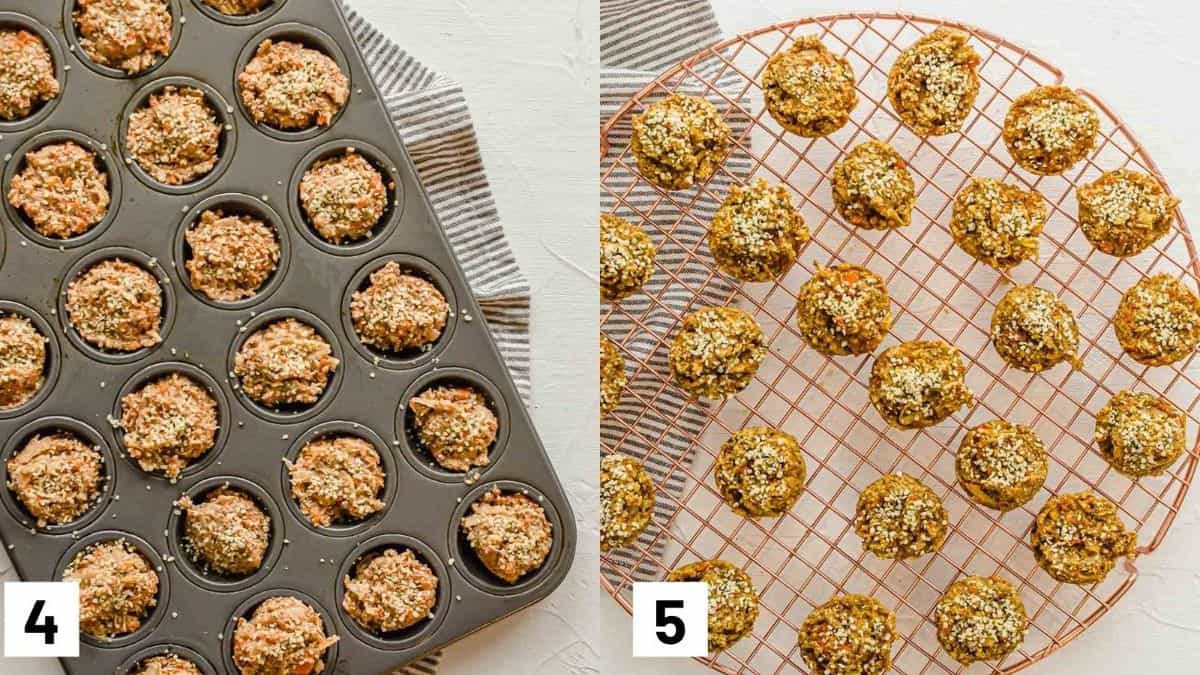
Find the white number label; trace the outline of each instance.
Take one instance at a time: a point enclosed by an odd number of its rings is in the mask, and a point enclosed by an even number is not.
[[[640,582],[633,585],[632,647],[633,657],[694,657],[707,655],[708,627],[708,586],[702,582]]]
[[[77,582],[5,582],[4,587],[4,657],[77,657],[79,653],[79,588]]]

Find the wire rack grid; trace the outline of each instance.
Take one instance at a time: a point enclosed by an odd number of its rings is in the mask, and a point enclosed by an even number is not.
[[[1123,122],[1096,95],[1076,90],[1096,106],[1103,123],[1097,151],[1061,176],[1040,177],[1017,168],[1001,141],[1002,120],[1012,99],[1036,85],[1063,82],[1060,70],[1000,36],[966,25],[897,13],[844,13],[765,27],[711,47],[660,76],[612,116],[601,130],[601,192],[606,207],[646,228],[659,246],[657,277],[643,297],[602,308],[601,327],[624,326],[624,336],[609,335],[630,358],[624,403],[604,420],[603,452],[626,452],[658,468],[655,520],[635,546],[601,556],[601,584],[628,611],[634,581],[662,579],[671,569],[697,559],[721,557],[746,569],[759,591],[760,614],[752,633],[729,650],[703,659],[715,670],[728,673],[792,673],[806,670],[796,646],[797,629],[811,609],[839,593],[869,593],[897,612],[899,639],[892,654],[899,673],[954,673],[967,671],[940,649],[931,617],[937,599],[953,580],[965,574],[1001,575],[1017,585],[1031,621],[1024,645],[1001,663],[973,666],[972,671],[1016,672],[1042,659],[1093,625],[1128,591],[1138,575],[1133,561],[1118,566],[1103,583],[1084,587],[1057,583],[1036,566],[1027,536],[1035,513],[1050,495],[1090,488],[1114,501],[1127,525],[1138,529],[1141,556],[1155,551],[1181,507],[1199,460],[1200,385],[1194,355],[1168,367],[1147,368],[1124,356],[1110,324],[1122,292],[1146,275],[1166,272],[1196,286],[1200,264],[1181,212],[1171,233],[1136,258],[1118,259],[1095,251],[1077,227],[1073,190],[1106,170],[1128,167],[1163,176]],[[794,326],[795,292],[817,266],[835,261],[863,264],[886,279],[896,314],[893,329],[881,349],[906,339],[940,339],[957,346],[969,361],[968,382],[979,400],[940,425],[912,432],[890,429],[870,406],[866,389],[873,357],[828,358],[806,347]],[[732,285],[715,266],[702,237],[707,224],[697,204],[725,197],[713,191],[720,181],[745,182],[754,175],[789,187],[814,235],[796,268],[774,283]],[[735,396],[701,409],[701,428],[683,453],[669,453],[685,415],[697,410],[670,381],[665,359],[674,330],[687,312],[721,300],[750,312],[764,329],[771,350],[751,385]],[[677,90],[705,96],[732,122],[734,153],[749,157],[749,174],[736,176],[725,166],[714,180],[687,191],[665,193],[642,180],[627,146],[631,118],[649,103]],[[902,125],[886,103],[887,70],[901,50],[940,25],[964,30],[980,56],[981,93],[962,133],[921,140]],[[759,77],[768,57],[803,34],[817,34],[828,48],[849,58],[857,76],[860,100],[849,124],[827,138],[807,139],[784,132],[763,108]],[[953,197],[972,175],[997,177],[1041,192],[1050,208],[1038,260],[1000,274],[955,247],[946,225]],[[731,433],[751,424],[784,428],[800,441],[809,470],[806,492],[790,513],[776,519],[742,519],[723,504],[710,475],[719,447]],[[1032,425],[1051,451],[1051,468],[1044,489],[1026,506],[1002,515],[974,504],[955,486],[954,453],[965,430],[992,417]],[[941,552],[909,561],[885,561],[865,553],[852,527],[858,491],[883,474],[899,471],[915,475],[944,497],[952,528]],[[1188,414],[1188,453],[1163,476],[1132,481],[1111,469],[1092,446],[1094,413],[1117,391],[1128,388],[1162,394]],[[990,311],[1013,283],[1031,283],[1055,292],[1075,310],[1080,325],[1082,370],[1063,365],[1036,375],[1009,368],[988,343]],[[919,191],[911,226],[876,233],[847,226],[835,215],[828,181],[835,161],[868,137],[888,141],[907,159]]]

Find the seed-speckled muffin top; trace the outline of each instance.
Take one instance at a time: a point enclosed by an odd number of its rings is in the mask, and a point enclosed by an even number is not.
[[[25,155],[23,168],[12,178],[7,197],[13,207],[22,211],[36,232],[44,236],[61,239],[82,235],[103,220],[111,202],[107,174],[99,169],[96,155],[73,141],[67,141],[41,147]]]
[[[292,317],[275,321],[260,329],[246,339],[235,356],[234,372],[244,393],[253,400],[265,406],[276,407],[283,405],[310,405],[317,402],[326,389],[340,361],[332,355],[330,343],[311,326]]]
[[[1018,97],[1012,104],[1005,120],[1002,135],[1011,157],[1024,168],[1036,174],[1047,175],[1060,174],[1087,156],[1095,146],[1099,131],[1099,119],[1094,109],[1067,86],[1039,86]]]
[[[852,594],[837,596],[812,611],[805,619],[798,633],[798,639],[801,656],[815,675],[880,675],[890,669],[892,648],[897,636],[895,614],[872,597]]]
[[[703,582],[708,584],[708,648],[710,652],[718,652],[727,649],[750,632],[758,615],[759,607],[757,592],[748,573],[721,559],[711,559],[685,565],[670,572],[665,580],[671,582]]]
[[[484,394],[470,386],[434,386],[421,392],[409,402],[417,437],[422,447],[427,450],[441,467],[450,471],[465,472],[475,467],[485,466],[490,462],[489,453],[498,435],[499,421]]]
[[[968,35],[962,31],[946,28],[939,28],[923,36],[899,55],[888,76],[888,98],[901,120],[919,136],[937,136],[959,131],[970,111],[979,91],[979,79],[976,71],[981,58],[968,43]]]
[[[238,76],[238,82],[243,103],[253,120],[284,130],[301,130],[317,126],[328,126],[350,98],[349,79],[334,60],[324,53],[296,42],[286,41],[274,41],[268,39],[259,44],[255,54]]]
[[[354,523],[369,517],[386,506],[380,497],[384,489],[386,477],[379,453],[373,444],[362,438],[345,434],[321,436],[308,442],[299,452],[294,462],[288,466],[291,494],[303,515],[315,526],[324,527]]]
[[[940,550],[947,534],[948,515],[939,496],[916,478],[899,473],[885,475],[871,484],[860,493],[856,508],[854,526],[856,532],[862,539],[864,548],[882,558],[904,559],[913,558]]]
[[[42,104],[58,96],[61,87],[55,76],[55,66],[48,48],[40,36],[27,30],[6,28],[0,30],[0,120],[13,121],[28,117]]]
[[[718,267],[727,274],[743,281],[752,282],[770,281],[783,275],[794,265],[800,249],[812,238],[798,209],[794,206],[790,193],[781,185],[771,186],[761,177],[749,186],[732,185],[727,196],[714,215],[709,228],[708,243]]]
[[[686,189],[711,178],[725,158],[730,146],[731,132],[715,106],[704,98],[682,94],[673,94],[648,106],[644,113],[634,116],[632,123],[631,150],[636,158],[639,172],[649,181],[666,190]]]
[[[506,493],[497,488],[492,488],[470,505],[470,513],[462,518],[461,527],[466,534],[468,542],[478,558],[493,575],[510,584],[514,584],[543,565],[552,548],[552,526],[543,508],[526,494],[514,492]]]
[[[800,36],[788,49],[774,53],[765,65],[761,82],[766,107],[772,116],[784,129],[806,137],[819,137],[828,135],[844,126],[857,103],[856,78],[847,58],[831,53],[816,35]]]
[[[28,318],[20,315],[0,313],[0,410],[11,409],[24,405],[36,395],[44,383],[44,376],[47,360],[47,340]]]
[[[653,514],[655,499],[654,485],[641,463],[631,457],[615,453],[603,456],[600,463],[600,545],[602,551],[628,546],[635,542],[648,525]]]
[[[999,270],[1006,270],[1025,260],[1037,260],[1039,239],[1047,217],[1047,210],[1044,199],[1035,191],[1028,191],[992,178],[974,177],[957,194],[953,203],[950,230],[957,244],[973,257]]]
[[[360,154],[351,149],[342,155],[321,160],[305,171],[299,186],[301,204],[309,221],[318,234],[325,240],[335,244],[354,242],[368,237],[381,219],[388,204],[388,191],[381,172]]]
[[[203,211],[196,225],[185,232],[185,239],[191,253],[185,263],[190,286],[213,300],[231,302],[254,297],[279,266],[281,247],[273,227],[250,215],[227,215],[219,209]]]
[[[964,435],[956,456],[955,470],[958,480],[974,501],[990,508],[1007,511],[1029,502],[1043,485],[1047,476],[1049,464],[1046,448],[1034,430],[1029,427],[999,419],[993,419],[976,426]]]
[[[1150,175],[1126,169],[1105,172],[1094,181],[1079,187],[1076,192],[1080,226],[1087,239],[1100,251],[1115,256],[1131,256],[1142,252],[1170,230],[1174,221],[1174,211],[1180,200],[1168,194],[1160,183]]]
[[[616,302],[640,292],[653,275],[656,249],[650,237],[644,230],[613,214],[603,212],[600,217],[600,278],[601,300],[607,302]]]
[[[345,592],[342,603],[347,614],[362,628],[377,633],[387,633],[411,627],[428,618],[432,618],[438,595],[438,579],[434,571],[409,549],[387,548],[382,553],[359,560],[354,567],[353,576],[347,575],[344,579]]]
[[[206,4],[222,14],[229,16],[246,16],[255,14],[268,6],[273,0],[203,0]]]
[[[1076,367],[1080,366],[1077,356],[1079,333],[1074,314],[1066,303],[1048,291],[1029,285],[1014,286],[1005,294],[997,305],[991,320],[990,335],[996,350],[1007,363],[1026,372],[1039,372],[1066,361]]]
[[[687,315],[673,341],[669,354],[669,367],[675,382],[686,391],[694,396],[717,399],[732,395],[747,387],[766,355],[767,349],[761,328],[752,316],[739,309],[730,307],[707,307]]]
[[[842,217],[850,224],[867,229],[890,229],[909,225],[916,198],[914,182],[905,162],[891,145],[876,139],[856,145],[834,168],[831,181],[834,203]]]
[[[625,359],[618,347],[605,336],[600,335],[600,388],[601,414],[606,415],[615,410],[620,401],[627,379],[625,371]]]
[[[103,461],[99,450],[72,433],[63,430],[31,437],[7,463],[8,487],[40,527],[65,524],[81,516],[93,506],[100,494],[104,474]]]
[[[803,492],[806,478],[806,466],[799,444],[791,434],[768,427],[751,427],[736,432],[722,445],[713,469],[715,483],[725,502],[738,514],[749,517],[776,517],[790,510]]]
[[[159,579],[148,560],[131,544],[124,539],[96,543],[81,551],[71,560],[63,574],[63,581],[74,581],[79,583],[79,630],[95,638],[106,639],[131,633],[139,629],[157,603]]]
[[[1124,294],[1118,306],[1113,322],[1117,338],[1127,354],[1139,363],[1156,366],[1171,364],[1192,354],[1200,341],[1200,301],[1195,292],[1180,280],[1166,274],[1159,274],[1139,281]]]
[[[957,662],[967,665],[979,661],[1001,660],[1018,647],[1024,639],[1028,624],[1026,611],[1017,591],[1009,582],[998,577],[967,576],[953,583],[938,602],[934,610],[934,619],[940,644]]]
[[[888,292],[883,279],[873,272],[859,265],[840,264],[827,267],[818,267],[816,274],[803,284],[797,295],[796,310],[797,327],[808,345],[825,355],[836,356],[871,353],[878,346],[890,328],[893,320]]]
[[[173,20],[167,0],[76,0],[73,16],[83,49],[92,60],[101,65],[122,70],[132,76],[147,70],[169,54],[173,27]]]
[[[203,566],[220,574],[236,576],[252,574],[261,568],[270,543],[271,527],[270,519],[259,504],[246,493],[235,488],[222,487],[203,496],[197,503],[187,496],[178,501],[177,505],[184,515],[187,551]]]
[[[442,335],[451,311],[444,295],[430,281],[403,269],[394,261],[390,261],[369,275],[369,285],[353,293],[350,304],[350,314],[356,333],[363,343],[386,352],[399,353],[430,348]]]
[[[100,262],[87,269],[68,285],[65,306],[70,324],[85,341],[101,349],[123,352],[131,352],[156,346],[162,342],[160,330],[162,320],[163,292],[155,276],[139,265],[120,259],[109,259]]]
[[[902,429],[926,428],[941,421],[960,408],[972,404],[974,395],[964,382],[966,367],[958,350],[940,341],[908,341],[892,347],[880,354],[873,365],[869,385],[869,396],[876,409],[889,425]]]
[[[326,650],[338,641],[338,636],[327,636],[321,617],[312,607],[292,596],[276,596],[267,599],[255,609],[249,620],[239,616],[233,636],[232,657],[240,675],[271,675],[324,672],[325,666],[322,658]]]
[[[129,454],[144,471],[162,473],[173,481],[188,466],[213,448],[220,423],[217,402],[206,388],[188,376],[176,372],[156,378],[124,396],[121,401],[121,416],[117,423],[123,430],[122,442]]]
[[[1123,390],[1116,393],[1096,415],[1095,440],[1102,455],[1114,468],[1125,474],[1136,477],[1162,474],[1174,464],[1186,449],[1186,414],[1165,398],[1146,393]]]
[[[1078,584],[1094,583],[1103,580],[1121,557],[1136,555],[1137,537],[1135,532],[1128,531],[1118,515],[1117,506],[1106,498],[1091,492],[1080,492],[1051,497],[1037,515],[1030,534],[1036,560],[1049,575],[1060,582]]]
[[[168,86],[150,97],[148,104],[130,114],[125,142],[130,157],[155,180],[168,185],[179,185],[195,181],[209,173],[217,164],[221,127],[203,92],[197,88]]]
[[[131,671],[130,675],[204,675],[195,663],[179,655],[170,653],[151,657],[142,661]]]

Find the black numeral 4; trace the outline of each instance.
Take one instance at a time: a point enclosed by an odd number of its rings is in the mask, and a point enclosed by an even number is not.
[[[25,623],[24,629],[27,634],[43,633],[44,637],[44,643],[52,646],[55,642],[55,634],[59,631],[53,616],[40,617],[45,606],[45,600],[36,600],[33,606],[30,614]],[[39,624],[39,618],[43,619]]]

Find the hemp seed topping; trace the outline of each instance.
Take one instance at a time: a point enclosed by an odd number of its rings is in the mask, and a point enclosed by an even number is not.
[[[890,328],[893,320],[887,288],[882,278],[864,267],[848,264],[841,264],[828,267],[819,266],[816,273],[798,291],[796,305],[796,319],[799,332],[810,347],[827,356],[839,356],[871,353],[876,349]]]
[[[258,13],[275,0],[204,0],[206,4],[222,14],[229,16],[246,16]]]
[[[12,178],[7,197],[12,207],[22,210],[36,231],[46,237],[64,239],[84,234],[103,219],[111,202],[107,174],[97,169],[98,161],[96,155],[71,140],[44,146],[26,154],[24,158],[24,168]]]
[[[485,466],[489,463],[489,452],[498,435],[499,423],[485,396],[471,386],[436,386],[424,390],[410,401],[409,407],[413,414],[417,436],[421,444],[442,468],[452,471],[465,472],[474,467]]]
[[[708,648],[710,653],[726,650],[752,630],[759,611],[759,604],[757,592],[748,573],[721,559],[710,559],[689,564],[671,571],[665,579],[669,582],[705,582],[708,586]]]
[[[656,251],[653,241],[644,230],[613,214],[603,212],[600,217],[600,278],[601,300],[607,302],[616,302],[640,292],[653,275]]]
[[[899,55],[888,76],[888,98],[901,120],[919,136],[939,136],[959,131],[970,111],[979,91],[979,79],[976,71],[981,58],[968,43],[968,35],[962,31],[946,28],[939,28],[919,39]]]
[[[186,496],[177,502],[178,508],[184,513],[187,549],[199,563],[217,573],[232,576],[249,575],[260,569],[269,546],[271,531],[270,519],[257,502],[244,492],[235,488],[223,487],[204,495],[198,504]]]
[[[175,654],[164,654],[146,659],[140,662],[129,675],[204,675],[198,666],[193,662]]]
[[[168,86],[151,96],[148,105],[133,112],[129,117],[126,144],[129,154],[139,166],[155,180],[168,185],[179,185],[196,181],[211,172],[217,163],[221,128],[203,92],[197,88]]]
[[[644,113],[634,116],[630,148],[636,159],[639,171],[647,180],[665,190],[680,190],[689,188],[712,177],[728,152],[731,140],[731,131],[714,105],[704,98],[682,94],[673,94],[648,106]]]
[[[65,305],[70,324],[84,340],[98,348],[123,352],[131,352],[156,346],[163,340],[160,331],[162,318],[163,292],[153,274],[136,264],[120,259],[107,259],[92,265],[68,285]]]
[[[382,217],[388,204],[388,191],[380,171],[361,155],[349,148],[345,154],[318,161],[305,171],[299,184],[300,201],[307,217],[316,231],[324,240],[336,244],[348,243],[368,238]]]
[[[958,480],[973,500],[987,507],[1004,511],[1012,510],[1030,501],[1043,485],[1048,473],[1048,454],[1042,441],[1030,427],[994,418],[975,427],[964,435],[957,453],[955,468]]]
[[[602,551],[629,546],[635,542],[648,525],[652,517],[655,500],[654,486],[642,463],[631,457],[615,453],[603,456],[600,463],[600,545]]]
[[[805,489],[806,465],[798,443],[791,434],[768,427],[751,427],[736,432],[722,445],[713,469],[716,485],[725,502],[738,514],[755,518],[780,516],[790,510]]]
[[[16,314],[0,313],[0,410],[12,409],[22,406],[33,398],[44,384],[44,375],[47,359],[47,340],[27,317]]]
[[[26,29],[0,29],[0,120],[12,121],[28,117],[37,107],[58,96],[61,87],[55,76],[54,64],[49,49],[40,36]]]
[[[364,629],[378,633],[387,633],[411,627],[428,618],[432,618],[438,592],[438,580],[434,571],[406,548],[401,551],[389,547],[380,554],[358,561],[354,567],[353,576],[347,575],[344,579],[345,592],[342,603],[347,614]]]
[[[240,386],[247,396],[264,406],[275,407],[282,405],[310,405],[317,402],[326,389],[339,362],[332,354],[331,345],[312,327],[292,317],[270,323],[247,338],[235,356],[234,375],[239,378]]]
[[[273,41],[268,39],[259,44],[255,54],[238,78],[242,101],[253,120],[283,130],[300,130],[318,126],[328,126],[350,98],[349,80],[335,61],[324,53],[295,42],[285,41]]]
[[[669,367],[676,384],[694,396],[717,400],[734,394],[747,387],[768,352],[761,328],[752,316],[739,309],[730,307],[708,307],[697,310],[686,316],[673,341],[669,354]]]
[[[63,575],[63,581],[75,581],[79,583],[80,630],[94,638],[107,639],[131,633],[139,629],[157,603],[159,580],[147,559],[125,538],[94,544],[81,551],[68,565]]]
[[[1091,492],[1081,492],[1051,497],[1037,514],[1030,536],[1037,562],[1052,578],[1063,583],[1084,584],[1102,581],[1113,568],[1117,559],[1136,556],[1137,534],[1127,530],[1118,516],[1117,506],[1108,499]]]
[[[1174,211],[1181,200],[1169,195],[1156,179],[1144,173],[1125,169],[1106,172],[1094,181],[1078,188],[1076,192],[1080,226],[1087,239],[1099,250],[1110,255],[1126,257],[1141,253],[1170,230],[1174,222]]]
[[[1005,294],[997,305],[991,321],[990,336],[997,351],[1010,365],[1028,372],[1041,372],[1066,360],[1076,368],[1081,367],[1077,354],[1079,334],[1075,316],[1066,303],[1048,291],[1030,285],[1014,286]]]
[[[960,579],[951,585],[935,606],[934,615],[940,644],[957,662],[967,665],[979,661],[1001,660],[1018,647],[1024,639],[1028,626],[1026,610],[1015,588],[1007,581],[998,577],[969,576]]]
[[[190,228],[184,235],[191,254],[185,264],[191,287],[213,300],[231,302],[255,296],[279,266],[281,248],[273,227],[250,215],[227,215],[219,209],[204,211],[195,227]]]
[[[627,380],[625,370],[625,358],[618,348],[606,336],[600,335],[600,342],[601,351],[600,358],[600,388],[601,414],[606,415],[614,411],[620,401]]]
[[[291,493],[303,515],[315,526],[326,527],[360,521],[383,509],[386,504],[379,498],[383,491],[386,478],[379,453],[371,443],[364,439],[349,435],[331,435],[317,438],[307,443],[299,452],[294,462],[288,466]]]
[[[1028,191],[992,178],[974,177],[959,191],[954,200],[950,228],[956,243],[971,256],[999,270],[1006,270],[1026,260],[1037,261],[1039,240],[1047,217],[1047,209],[1043,199],[1036,191]]]
[[[855,75],[848,60],[829,51],[816,35],[800,36],[788,49],[774,53],[764,67],[761,84],[766,107],[772,116],[784,129],[806,137],[819,137],[828,135],[844,126],[858,101]]]
[[[1176,462],[1186,449],[1186,414],[1165,398],[1146,393],[1123,390],[1116,393],[1096,415],[1095,439],[1102,455],[1118,471],[1133,477],[1160,475]]]
[[[1099,131],[1099,119],[1093,108],[1068,87],[1055,85],[1037,87],[1021,95],[1013,102],[1005,119],[1002,135],[1011,157],[1024,168],[1036,174],[1047,175],[1060,174],[1087,156],[1095,147]]]
[[[1155,366],[1171,364],[1192,354],[1200,341],[1200,300],[1194,291],[1179,280],[1166,274],[1159,274],[1139,281],[1123,295],[1113,320],[1114,330],[1120,343],[1127,354],[1139,363]]]
[[[749,186],[732,185],[727,196],[714,215],[709,228],[708,243],[717,265],[722,271],[742,281],[753,282],[770,281],[782,276],[794,265],[801,247],[812,238],[798,209],[793,205],[790,193],[782,185],[770,186],[763,178],[759,178]]]
[[[875,408],[888,424],[901,429],[923,428],[939,423],[960,408],[973,404],[974,395],[964,382],[966,368],[958,350],[940,341],[908,341],[887,349],[876,360],[873,366],[869,383],[869,397]]]
[[[916,198],[914,182],[905,162],[892,146],[882,141],[872,140],[856,145],[834,168],[831,181],[834,203],[842,217],[850,224],[867,229],[893,229],[909,225]]]
[[[523,493],[504,493],[498,488],[492,488],[470,505],[470,513],[462,518],[461,527],[477,557],[492,574],[510,584],[515,584],[523,577],[540,568],[550,553],[552,545],[552,527],[542,507]]]
[[[947,535],[948,517],[940,497],[916,478],[898,473],[885,475],[871,484],[860,494],[856,507],[854,526],[856,533],[863,539],[863,547],[881,558],[906,559],[913,558],[940,550]]]
[[[322,655],[339,640],[337,636],[326,636],[321,616],[311,607],[293,596],[276,596],[267,599],[255,609],[249,621],[239,616],[233,636],[233,662],[241,675],[269,675],[322,673],[325,669]]]
[[[880,675],[890,669],[892,648],[897,637],[895,613],[871,597],[862,595],[839,595],[813,610],[805,619],[799,631],[798,639],[801,656],[815,675]]]
[[[61,431],[31,437],[7,463],[8,482],[7,486],[35,519],[38,527],[65,524],[81,516],[94,506],[100,494],[103,478],[103,460],[97,448],[87,444],[73,433]]]
[[[167,0],[76,0],[73,20],[78,28],[82,48],[92,60],[101,65],[122,70],[132,76],[150,69],[159,59],[169,55],[173,21]]]
[[[144,471],[161,472],[173,481],[190,464],[213,448],[219,424],[217,402],[205,387],[189,377],[175,372],[155,379],[124,396],[121,402],[121,417],[117,424],[123,429],[123,445]]]
[[[441,337],[449,316],[450,308],[443,294],[428,280],[404,270],[394,261],[390,261],[371,273],[366,287],[353,293],[350,304],[350,314],[356,333],[363,343],[377,349],[393,353],[428,349]]]

